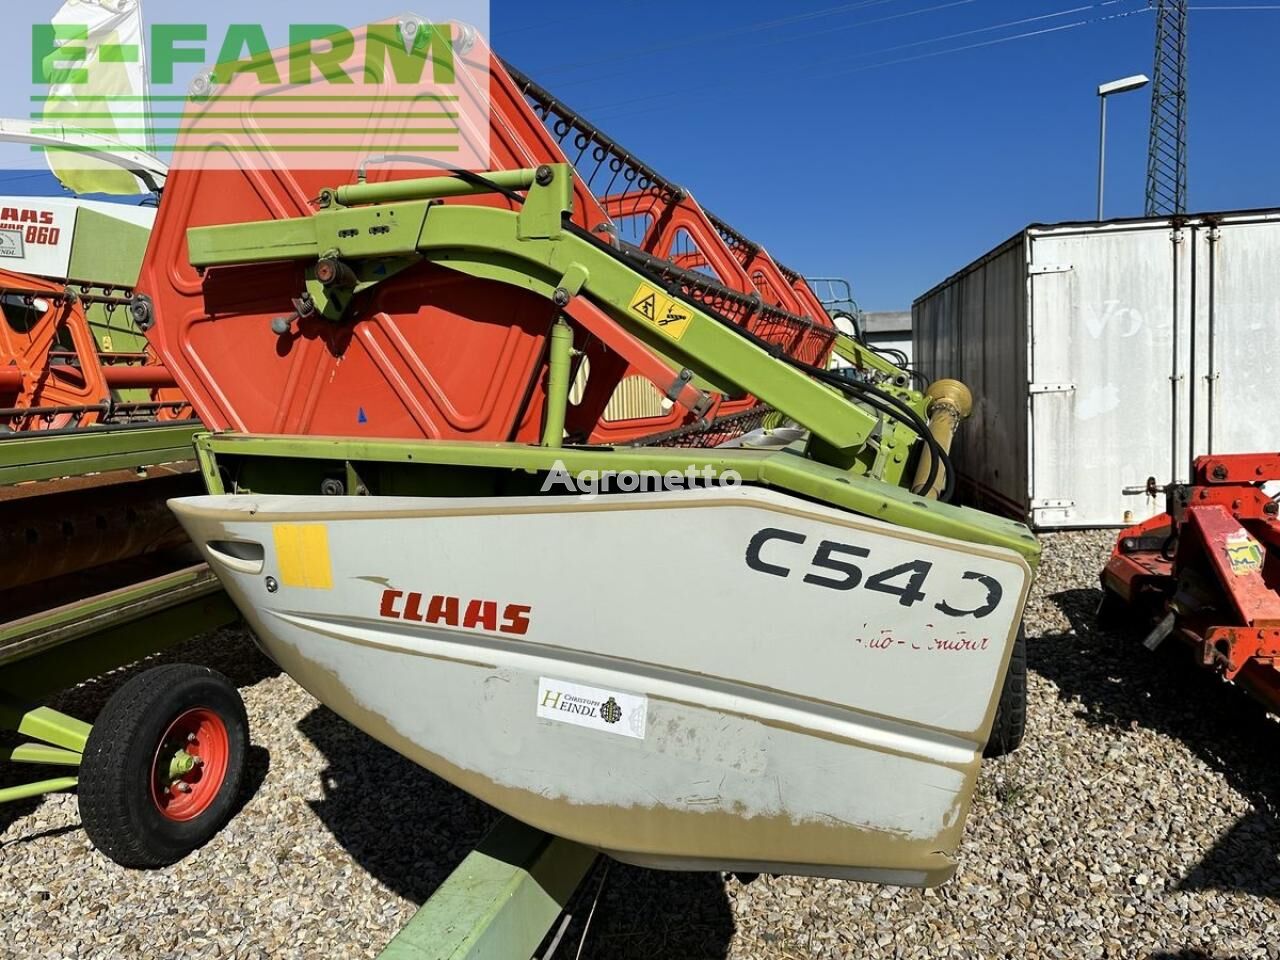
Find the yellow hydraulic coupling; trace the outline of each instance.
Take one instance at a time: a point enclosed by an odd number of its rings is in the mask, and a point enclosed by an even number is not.
[[[969,388],[957,380],[944,379],[932,383],[926,392],[930,402],[928,409],[928,425],[930,432],[944,452],[949,454],[954,436],[961,422],[969,417],[973,408],[973,397]],[[913,488],[919,490],[928,480],[930,461],[927,451],[922,451]],[[939,465],[935,479],[929,489],[921,491],[926,498],[936,499],[946,482],[945,466]]]

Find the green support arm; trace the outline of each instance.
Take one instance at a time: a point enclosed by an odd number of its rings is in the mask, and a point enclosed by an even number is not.
[[[875,413],[767,353],[740,332],[680,299],[598,242],[564,227],[564,218],[572,209],[572,167],[558,165],[492,174],[475,182],[447,177],[343,187],[324,193],[325,208],[308,218],[191,229],[188,234],[191,262],[198,268],[294,259],[317,262],[307,286],[323,315],[339,323],[352,294],[375,284],[373,264],[382,260],[387,275],[404,265],[406,257],[419,256],[460,272],[533,290],[572,312],[572,299],[584,295],[636,338],[705,382],[751,394],[808,429],[820,442],[824,457],[843,470],[860,466],[877,473],[880,465],[866,455],[867,443],[881,421]],[[528,189],[519,213],[488,207],[440,203],[445,198],[496,190]],[[884,360],[863,357],[862,364],[880,370]]]
[[[834,353],[841,358],[860,370],[870,370],[896,381],[909,379],[904,371],[863,344],[844,334],[837,334],[833,347]],[[892,391],[908,402],[923,415],[927,404],[927,399],[918,391],[906,388]]]
[[[566,840],[550,836],[511,819],[504,817],[433,895],[379,956],[379,960],[494,960],[532,956],[595,861],[596,852]]]

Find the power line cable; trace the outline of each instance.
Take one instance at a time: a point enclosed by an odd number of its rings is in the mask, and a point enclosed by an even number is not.
[[[906,43],[884,48],[865,54],[857,55],[862,58],[914,47],[943,42],[1016,26],[1062,17],[1128,1],[1129,0],[1102,0],[1094,3],[1054,12],[1027,17],[996,24],[953,33],[940,38],[934,38]],[[1034,31],[1029,35],[1035,35]]]
[[[1103,16],[1090,18],[1062,25],[1024,32],[1008,36],[916,55],[877,63],[851,69],[835,71],[821,76],[826,77],[860,72],[881,67],[926,59],[938,56],[991,46],[1110,21],[1150,12],[1150,8],[1144,7]],[[1125,0],[1105,0],[1100,6]]]
[[[772,38],[767,42],[770,47],[815,37],[826,37],[838,32],[879,23],[887,23],[891,20],[899,20],[927,13],[933,13],[957,6],[965,6],[978,0],[948,0],[947,3],[937,4],[906,12],[892,14],[888,17],[874,17],[868,20],[858,20],[854,23],[846,23],[818,31],[806,33],[798,33],[794,36]],[[602,77],[591,77],[556,84],[557,91],[567,87],[581,87],[588,83],[595,84],[617,77],[627,77],[632,75],[624,70],[620,73],[609,73]],[[1121,3],[1121,0],[1107,0],[1107,3]],[[736,53],[745,47],[735,47]]]
[[[1009,36],[864,66],[815,75],[811,70],[795,72],[790,76],[825,77],[857,72],[1030,38],[1077,28],[1109,20],[1146,12],[1150,9],[1145,7],[1117,14],[1087,18],[1070,23],[1042,29],[1027,31]],[[880,48],[864,53],[840,58],[839,62],[862,60],[913,47],[939,43],[987,32],[1104,8],[1137,0],[1100,0],[1094,3],[1082,5],[1032,17],[1021,18],[970,30],[955,32],[941,36]],[[621,107],[678,96],[685,100],[717,90],[737,86],[735,82],[705,85],[690,94],[687,89],[675,90],[633,98],[593,108],[587,111],[593,118]],[[642,111],[628,111],[621,114],[608,114],[614,118]],[[824,62],[836,62],[831,58],[826,58]]]
[[[939,43],[990,32],[1090,11],[1135,0],[1099,0],[1092,3],[1043,14],[1021,18],[983,27],[957,32],[943,36],[899,44],[856,55],[851,59],[864,59],[902,50]],[[1089,20],[1044,30],[1035,30],[989,42],[950,48],[946,52],[955,52],[1012,40],[1026,38],[1094,22],[1100,22],[1111,17],[1100,17]],[[819,76],[837,75],[847,72],[860,72],[857,68],[853,71],[838,71],[834,74],[823,74]],[[1144,8],[1132,12],[1146,12]],[[895,60],[890,63],[905,62]]]
[[[771,38],[766,44],[772,48],[784,44],[816,37],[826,37],[833,33],[902,19],[940,11],[977,2],[977,0],[949,0],[947,2],[887,16],[861,20],[852,23],[836,25],[824,30],[810,32],[783,37]],[[631,72],[623,71],[605,75],[557,83],[557,89],[600,83],[616,77],[630,76]],[[734,52],[750,48],[737,46]],[[1109,2],[1121,2],[1121,0],[1109,0]]]
[[[501,29],[494,30],[495,24],[490,10],[489,31],[492,37],[496,38],[528,33],[563,25],[570,22],[581,23],[583,18],[580,14],[551,18],[544,17],[533,23],[520,25],[513,27],[502,24]],[[628,3],[635,5],[643,3],[648,7],[648,0],[614,0],[615,3]]]
[[[631,50],[624,54],[594,60],[563,64],[545,73],[548,78],[585,67],[615,64],[689,46],[704,45],[710,41],[745,35],[820,18],[901,1],[897,0],[857,0],[854,2],[771,20],[745,24],[734,28],[689,36],[663,44]]]

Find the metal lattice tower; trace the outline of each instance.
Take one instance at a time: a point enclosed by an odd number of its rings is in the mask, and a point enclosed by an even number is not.
[[[1188,12],[1187,0],[1149,0],[1157,14],[1146,194],[1146,216],[1156,216],[1185,213],[1187,193],[1187,34]]]

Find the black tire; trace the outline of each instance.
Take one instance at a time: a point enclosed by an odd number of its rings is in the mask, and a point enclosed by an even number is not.
[[[1020,625],[1004,680],[995,719],[991,733],[983,752],[984,758],[995,758],[1007,755],[1017,750],[1023,741],[1026,729],[1027,711],[1027,655],[1025,630]]]
[[[146,869],[172,865],[209,841],[229,819],[243,783],[248,743],[248,722],[243,702],[236,687],[222,675],[205,667],[177,664],[153,668],[129,680],[109,699],[90,733],[79,772],[79,810],[87,835],[98,850],[123,867]],[[225,727],[226,739],[220,752],[225,758],[225,772],[217,783],[210,779],[199,802],[208,804],[190,819],[177,820],[165,815],[153,791],[153,775],[157,754],[172,725],[197,710],[204,716],[211,715]],[[199,790],[205,766],[188,775]],[[157,787],[166,798],[171,794]]]

